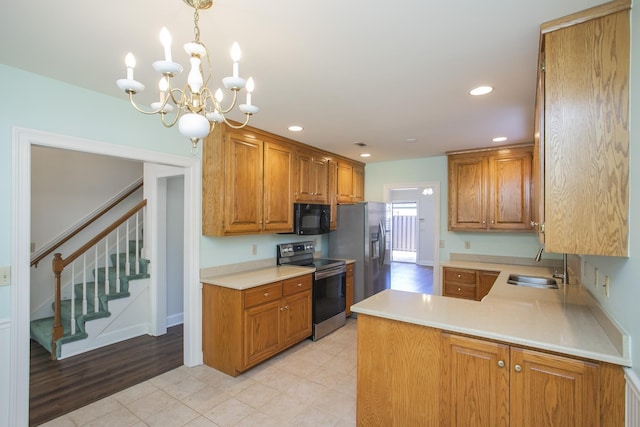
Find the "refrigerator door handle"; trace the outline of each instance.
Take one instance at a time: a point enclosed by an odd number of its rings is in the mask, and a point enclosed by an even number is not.
[[[379,227],[380,237],[378,243],[380,246],[380,252],[381,256],[379,262],[381,266],[384,264],[386,256],[386,234],[385,230],[384,225],[380,219],[379,222]]]

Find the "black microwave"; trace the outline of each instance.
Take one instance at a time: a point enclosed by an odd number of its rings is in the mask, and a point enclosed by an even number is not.
[[[311,235],[324,234],[330,232],[330,206],[323,204],[314,204],[294,203],[294,233],[300,235]]]

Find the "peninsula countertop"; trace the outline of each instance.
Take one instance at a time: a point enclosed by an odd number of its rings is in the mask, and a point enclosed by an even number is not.
[[[449,261],[441,265],[449,267],[496,271],[500,272],[489,294],[481,301],[477,301],[392,290],[385,290],[352,306],[353,312],[436,328],[445,331],[454,332],[545,350],[626,366],[631,366],[629,336],[601,308],[585,288],[579,285],[559,285],[559,289],[537,289],[507,284],[509,274],[523,274],[550,277],[554,270],[543,267],[461,261]]]

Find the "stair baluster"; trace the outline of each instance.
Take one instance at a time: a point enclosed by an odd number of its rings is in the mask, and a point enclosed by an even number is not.
[[[71,269],[72,286],[71,287],[71,298],[70,311],[71,315],[70,324],[71,333],[72,335],[76,333],[75,310],[75,287],[74,283],[75,275],[75,262],[72,262]]]
[[[116,288],[116,292],[120,293],[120,258],[118,255],[116,258]],[[120,252],[119,246],[120,242],[120,232],[118,227],[116,230],[116,253],[119,254]]]
[[[110,286],[110,280],[108,272],[109,260],[109,237],[105,235],[105,251],[104,249],[105,257],[104,261],[105,271],[105,279],[104,277],[105,285],[105,295],[109,295],[110,291],[109,284]]]
[[[139,240],[140,240],[138,236],[140,236],[139,231],[139,218],[138,216],[139,212],[137,212],[135,216],[135,249],[135,268],[136,274],[140,274],[140,261]]]
[[[125,274],[127,275],[131,274],[130,271],[130,245],[128,244],[128,240],[130,236],[129,221],[127,219],[125,228],[126,232],[125,247],[126,245],[125,252],[126,253],[125,260]]]

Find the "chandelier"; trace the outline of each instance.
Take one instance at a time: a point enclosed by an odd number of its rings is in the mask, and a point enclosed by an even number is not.
[[[128,94],[132,106],[141,113],[150,115],[159,114],[164,127],[173,127],[177,122],[180,133],[189,138],[192,143],[192,154],[196,154],[198,141],[208,135],[217,123],[224,123],[236,129],[246,126],[251,116],[259,111],[258,107],[252,104],[251,98],[255,83],[251,77],[247,80],[239,77],[238,68],[241,51],[236,41],[231,48],[231,55],[233,62],[233,76],[223,78],[222,83],[234,95],[229,107],[222,108],[223,93],[220,87],[213,93],[207,86],[212,74],[212,68],[207,49],[200,40],[199,17],[199,10],[211,8],[214,0],[182,0],[194,9],[194,26],[195,40],[183,46],[190,58],[190,69],[187,79],[187,84],[181,89],[172,87],[172,78],[181,73],[183,68],[179,63],[173,62],[171,52],[171,36],[168,30],[163,27],[160,33],[160,39],[164,49],[164,60],[153,62],[153,68],[162,75],[159,82],[159,100],[150,104],[151,109],[141,108],[134,100],[134,94],[144,91],[144,85],[134,79],[135,58],[131,52],[126,55],[125,62],[127,71],[126,78],[117,80],[118,87]],[[228,121],[226,115],[233,110],[238,101],[238,91],[246,88],[246,103],[238,105],[238,109],[246,115],[242,124],[233,124]],[[202,58],[207,57],[207,74],[203,72]]]

